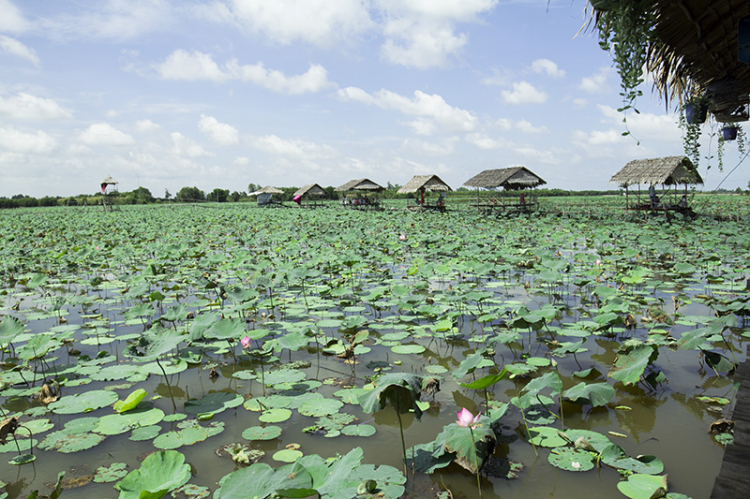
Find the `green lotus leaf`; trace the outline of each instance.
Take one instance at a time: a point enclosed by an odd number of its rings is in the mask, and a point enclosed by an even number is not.
[[[320,417],[335,414],[344,405],[343,402],[333,399],[324,398],[320,399],[317,399],[305,402],[298,407],[298,412],[303,415],[313,417]]]
[[[140,407],[124,413],[106,415],[101,417],[96,425],[90,431],[104,435],[116,435],[128,432],[141,426],[150,426],[155,425],[163,420],[165,416],[163,410],[156,408]]]
[[[367,437],[374,435],[376,433],[376,429],[372,425],[366,424],[360,424],[358,425],[352,425],[346,426],[342,428],[341,433],[348,436],[352,436]]]
[[[272,455],[272,459],[276,461],[287,463],[291,463],[296,461],[304,455],[301,451],[293,449],[283,449],[276,452]]]
[[[199,422],[195,420],[188,420],[178,424],[179,429],[160,434],[154,439],[153,444],[157,449],[176,449],[182,446],[189,446],[205,440],[224,431],[224,422],[213,422],[206,426],[201,426]]]
[[[591,452],[583,450],[571,448],[553,448],[549,455],[548,460],[552,465],[558,468],[569,471],[574,471],[578,472],[592,470],[595,466],[595,459]]]
[[[603,463],[614,468],[641,474],[653,475],[657,475],[663,472],[664,468],[662,461],[653,456],[640,456],[636,458],[630,458],[621,447],[611,444],[604,449],[601,454],[601,459]]]
[[[156,438],[159,434],[161,430],[161,427],[157,425],[152,425],[150,426],[141,426],[133,429],[129,438],[129,440],[136,441],[143,441],[152,440]]]
[[[387,403],[400,413],[407,413],[413,410],[416,418],[421,419],[422,412],[415,402],[419,400],[421,391],[422,381],[420,376],[404,373],[389,373],[380,377],[375,381],[374,388],[367,391],[359,397],[360,404],[365,412],[372,413],[384,409]]]
[[[595,407],[604,406],[610,402],[614,398],[615,392],[614,388],[606,382],[588,384],[584,382],[578,384],[563,392],[563,397],[572,402],[580,404],[590,404]]]
[[[627,385],[635,384],[640,380],[647,366],[653,362],[658,355],[658,349],[654,346],[641,344],[619,355],[615,363],[608,373],[608,376]]]
[[[427,349],[423,346],[418,344],[404,344],[400,345],[396,345],[391,348],[392,352],[399,354],[419,354],[425,351]]]
[[[265,427],[257,426],[248,428],[242,432],[242,437],[248,440],[271,440],[279,437],[283,430],[277,426],[270,425]]]
[[[554,428],[545,426],[541,427],[535,427],[529,428],[529,438],[530,442],[537,446],[551,448],[555,448],[564,446],[568,444],[568,440],[560,435],[560,431]]]
[[[243,404],[243,398],[240,394],[225,392],[212,392],[199,399],[192,399],[186,402],[184,408],[185,412],[195,415],[209,413],[215,415],[220,413],[227,409],[236,407]]]
[[[649,499],[659,497],[663,497],[666,493],[668,488],[667,481],[667,475],[660,476],[637,474],[629,475],[626,481],[622,481],[617,484],[618,490],[630,499]]]
[[[282,422],[288,420],[291,416],[292,412],[289,409],[278,408],[272,409],[262,412],[259,418],[260,421],[266,423],[275,423]]]
[[[113,407],[116,412],[121,413],[129,411],[136,408],[142,399],[146,396],[147,392],[143,389],[136,389],[128,395],[128,397],[123,401],[117,400]]]
[[[143,491],[149,493],[148,497],[160,498],[169,492],[187,483],[191,477],[190,466],[185,463],[185,457],[181,452],[167,450],[156,452],[146,457],[139,468],[128,473],[123,480],[117,483],[114,487],[120,492],[119,499],[136,499],[143,498]]]
[[[84,432],[79,432],[71,433],[66,429],[47,434],[44,440],[38,444],[41,450],[56,450],[61,453],[72,453],[92,448],[104,441],[107,436],[94,433]]]
[[[74,414],[90,412],[112,404],[119,398],[115,392],[103,390],[92,390],[79,394],[65,395],[55,402],[49,403],[48,408],[57,414]]]
[[[114,463],[109,466],[102,466],[96,469],[94,476],[93,481],[97,483],[105,483],[117,481],[125,477],[128,473],[126,463]]]

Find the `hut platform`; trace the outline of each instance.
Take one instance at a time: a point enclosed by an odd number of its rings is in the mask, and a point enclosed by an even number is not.
[[[734,380],[741,383],[736,398],[736,403],[732,418],[734,422],[734,442],[726,447],[720,472],[714,483],[711,499],[747,499],[750,488],[750,361],[745,360],[739,367],[735,373]]]
[[[445,205],[430,204],[424,203],[426,204],[407,206],[407,210],[416,212],[421,211],[437,211],[442,213],[446,213],[448,211]]]

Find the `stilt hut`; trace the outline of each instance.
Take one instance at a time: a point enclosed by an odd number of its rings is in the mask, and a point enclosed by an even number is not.
[[[406,184],[397,191],[397,194],[407,194],[419,192],[420,194],[417,205],[408,209],[435,209],[439,211],[445,211],[444,198],[446,192],[453,191],[448,184],[447,184],[436,175],[416,175]],[[441,192],[439,199],[433,204],[425,203],[425,190]]]
[[[382,209],[379,200],[376,196],[376,194],[386,189],[378,184],[366,178],[352,180],[336,188],[334,191],[344,193],[342,197],[342,206],[346,208],[365,209]]]
[[[462,185],[477,188],[477,207],[482,211],[492,211],[499,208],[512,209],[526,211],[532,206],[537,204],[535,200],[530,199],[521,191],[518,201],[504,197],[499,200],[493,198],[488,202],[482,203],[479,196],[479,189],[493,190],[497,191],[502,189],[506,191],[532,189],[541,185],[545,185],[546,181],[523,166],[517,166],[506,168],[485,170],[468,180]]]
[[[626,209],[631,210],[654,211],[689,211],[687,198],[689,185],[704,184],[696,168],[686,156],[671,156],[661,158],[634,160],[628,163],[617,173],[611,178],[610,183],[616,184],[625,189],[626,199]],[[641,185],[648,185],[647,195],[641,191]],[[628,188],[634,185],[638,186],[637,191],[633,192]],[[678,185],[684,185],[684,191],[678,190]],[[656,191],[660,185],[660,192]]]
[[[266,186],[262,188],[249,194],[249,196],[257,196],[257,202],[258,206],[270,207],[277,206],[284,206],[281,202],[272,198],[274,194],[278,195],[283,194],[283,191],[277,188],[270,186]]]
[[[322,203],[318,203],[318,199],[327,195],[327,191],[316,183],[314,184],[309,184],[304,186],[295,192],[293,196],[293,201],[303,208],[313,208],[322,206]],[[303,204],[304,198],[311,199],[313,200]]]
[[[109,175],[107,174],[100,184],[102,195],[102,204],[105,210],[111,210],[113,206],[114,199],[112,195],[115,192],[117,192],[117,188],[118,182]],[[109,186],[113,186],[111,190]]]

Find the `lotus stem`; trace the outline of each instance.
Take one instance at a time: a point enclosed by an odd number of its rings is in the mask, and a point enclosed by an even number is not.
[[[476,475],[477,483],[479,498],[482,498],[481,482],[480,473],[480,469],[478,465],[478,458],[475,437],[474,439],[473,427],[470,425],[469,427],[472,440],[474,455],[474,462],[476,470]]]
[[[164,376],[168,389],[173,406],[173,409],[176,414],[177,411],[176,405],[169,380],[165,370],[160,362],[158,358],[157,357],[156,362],[157,364],[161,370]]]
[[[405,442],[402,421],[400,413],[396,406],[396,412],[399,425],[401,440],[402,446],[403,460],[404,472],[404,476],[408,477],[407,462]]]

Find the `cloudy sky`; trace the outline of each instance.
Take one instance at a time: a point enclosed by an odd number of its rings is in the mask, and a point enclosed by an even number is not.
[[[610,59],[590,33],[577,34],[584,23],[585,0],[134,0],[0,0],[0,197],[21,194],[35,196],[95,193],[103,176],[112,174],[124,192],[143,186],[159,197],[191,185],[208,192],[216,188],[244,191],[249,183],[295,187],[314,182],[335,187],[351,179],[366,177],[380,183],[404,184],[415,174],[437,173],[455,189],[483,169],[524,165],[544,178],[550,187],[566,189],[607,189],[609,178],[629,160],[684,153],[676,118],[647,87],[637,106],[642,112],[627,119],[635,139],[623,136],[619,80]],[[724,173],[702,167],[707,189],[713,189],[740,160],[734,144],[727,145]],[[741,166],[722,187],[747,187],[750,167]]]

